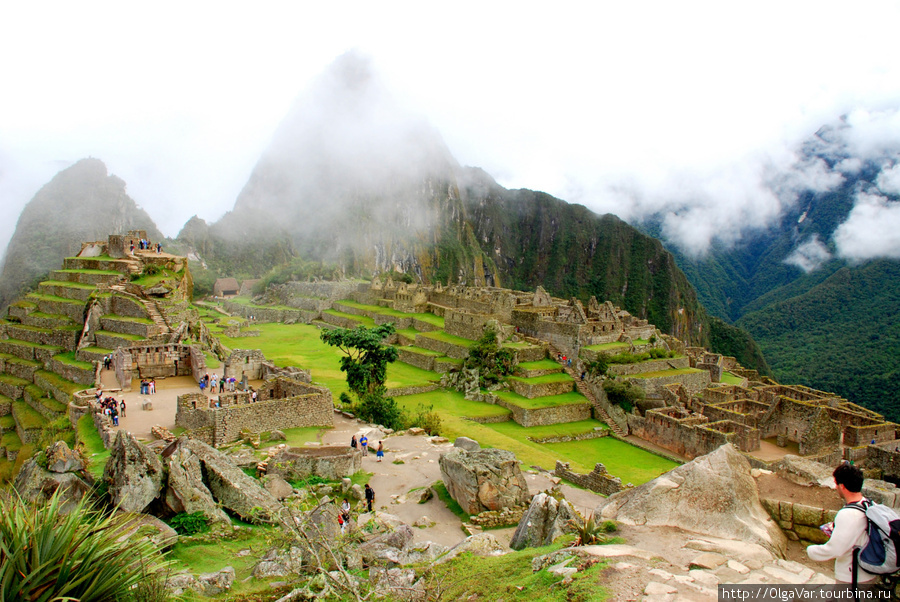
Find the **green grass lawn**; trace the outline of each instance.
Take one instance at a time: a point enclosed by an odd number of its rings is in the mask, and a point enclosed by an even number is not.
[[[422,333],[418,336],[421,336],[456,345],[468,348],[475,343],[475,341],[448,334],[443,331],[434,331],[426,333]]]
[[[444,329],[444,318],[430,313],[411,313],[380,306],[363,304],[350,300],[342,300],[337,302],[338,303],[345,306],[386,316],[390,317],[405,318],[413,318],[439,327]]]
[[[590,402],[581,393],[574,391],[559,395],[540,397],[529,399],[511,391],[501,391],[497,393],[500,398],[521,408],[528,409],[534,409],[576,404],[584,404]]]
[[[297,324],[264,323],[253,326],[260,331],[260,337],[246,338],[238,338],[220,337],[223,344],[233,349],[257,348],[263,351],[266,357],[280,367],[293,366],[311,370],[312,379],[327,386],[336,400],[342,392],[348,392],[345,373],[340,371],[340,360],[343,354],[339,349],[323,344],[319,337],[321,331],[313,325]],[[394,362],[388,366],[386,387],[393,388],[427,384],[439,379],[439,375],[401,362]]]
[[[84,456],[88,463],[87,469],[90,474],[100,481],[102,477],[105,465],[110,455],[110,450],[105,449],[101,439],[94,425],[93,419],[89,413],[78,420],[77,427],[77,439],[84,447],[85,451]]]
[[[541,384],[563,382],[574,382],[574,379],[565,372],[555,373],[541,376],[528,378],[512,376],[508,377],[509,380],[514,380],[530,384]]]
[[[727,371],[723,371],[721,379],[722,383],[733,385],[741,385],[744,381],[744,379],[733,374]]]
[[[544,358],[546,359],[532,362],[523,362],[518,364],[518,368],[522,370],[547,370],[556,369],[561,370],[563,369],[560,364],[553,360]]]
[[[683,369],[674,369],[650,372],[641,373],[629,376],[629,378],[654,378],[687,374],[696,373],[703,371],[695,368],[685,368]]]
[[[568,457],[579,458],[579,463],[588,465],[591,470],[594,463],[602,462],[611,474],[620,478],[624,484],[629,482],[635,485],[640,485],[676,467],[677,463],[647,451],[611,437],[604,437],[584,441],[546,444],[547,448],[562,458]]]
[[[619,342],[610,342],[612,343],[607,343],[595,345],[585,346],[584,349],[592,351],[609,351],[622,349],[626,348],[630,349],[631,346],[627,343]]]
[[[92,362],[87,362],[76,359],[76,352],[72,351],[55,355],[52,358],[64,364],[86,370],[93,370],[94,366]]]
[[[333,310],[327,310],[321,313],[355,321],[359,325],[371,328],[375,326],[375,321],[371,318],[366,316],[350,314]]]

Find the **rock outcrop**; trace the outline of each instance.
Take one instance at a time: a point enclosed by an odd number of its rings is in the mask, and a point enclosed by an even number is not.
[[[558,500],[543,491],[534,496],[530,505],[520,521],[510,543],[510,547],[515,550],[521,550],[527,547],[537,547],[549,545],[559,536],[574,528],[571,522],[579,519],[575,510],[565,499]]]
[[[694,533],[760,544],[779,556],[783,556],[787,543],[784,535],[760,503],[756,484],[750,473],[751,468],[748,461],[730,443],[708,454],[676,468],[641,486],[615,494],[595,510],[595,516],[604,519],[614,519],[627,524],[677,527]]]
[[[73,504],[78,501],[92,489],[84,472],[85,465],[79,454],[69,449],[65,442],[59,441],[44,450],[44,456],[42,460],[39,455],[31,458],[25,462],[15,480],[15,487],[21,497],[28,501],[42,503],[46,501],[59,489],[64,512]],[[46,458],[46,469],[42,464]]]
[[[525,504],[528,500],[528,488],[519,466],[519,462],[511,451],[496,449],[482,449],[470,451],[460,448],[455,448],[440,457],[439,464],[444,483],[451,497],[458,502],[464,511],[472,515],[485,511],[495,510]]]
[[[211,522],[219,522],[230,523],[230,519],[218,505],[212,494],[204,484],[202,464],[199,457],[183,446],[179,446],[166,460],[168,468],[168,480],[164,495],[164,502],[167,509],[173,513],[190,513],[201,512]]]
[[[104,471],[104,479],[109,485],[108,489],[111,501],[123,511],[134,512],[144,512],[153,501],[159,497],[163,485],[164,471],[162,462],[157,454],[148,449],[131,434],[123,430],[119,430],[111,450],[111,454]]]

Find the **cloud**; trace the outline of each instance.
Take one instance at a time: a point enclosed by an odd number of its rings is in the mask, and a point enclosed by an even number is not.
[[[784,261],[784,263],[798,267],[806,273],[809,273],[817,269],[824,263],[833,257],[826,246],[822,243],[817,234],[815,234],[808,239],[794,250]]]
[[[881,195],[861,192],[856,196],[856,202],[847,219],[835,230],[834,241],[837,247],[838,255],[851,261],[860,261],[880,257],[900,259],[900,202],[892,201]]]
[[[900,164],[899,164],[883,169],[882,170],[877,177],[876,182],[877,187],[883,192],[887,194],[900,195]]]

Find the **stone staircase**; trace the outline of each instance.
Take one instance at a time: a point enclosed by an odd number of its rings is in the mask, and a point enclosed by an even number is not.
[[[126,288],[123,284],[111,285],[110,290],[115,291],[115,294],[127,297],[141,304],[147,313],[147,317],[158,327],[160,333],[167,334],[171,332],[171,328],[155,301],[127,292]]]
[[[595,417],[608,425],[611,431],[619,438],[624,438],[629,435],[614,421],[611,418],[604,408],[598,403],[590,387],[580,378],[580,374],[577,374],[575,368],[571,366],[567,366],[566,362],[558,361],[567,374],[573,378],[577,389],[591,404],[594,409]],[[563,354],[554,345],[550,344],[549,349],[551,359]]]

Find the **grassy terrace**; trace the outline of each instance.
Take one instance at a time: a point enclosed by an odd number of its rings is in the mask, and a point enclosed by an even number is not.
[[[220,337],[223,344],[232,349],[242,349],[250,346],[261,349],[269,360],[281,367],[292,365],[311,370],[312,379],[330,388],[335,399],[343,392],[347,392],[346,375],[340,371],[340,359],[343,355],[337,348],[328,346],[322,343],[319,337],[321,331],[313,325],[297,324],[290,325],[275,323],[264,323],[253,326],[260,331],[260,336],[251,339]],[[388,366],[386,387],[391,388],[427,384],[440,378],[437,373],[423,370],[401,362],[395,362]]]
[[[10,357],[5,360],[7,364],[15,364],[23,366],[31,367],[35,368],[43,366],[42,362],[36,360],[32,360],[24,359],[16,357]]]
[[[444,355],[439,352],[413,346],[404,346],[399,348],[412,353],[434,357],[440,357]]]
[[[70,381],[52,372],[46,371],[39,371],[35,373],[35,377],[41,377],[52,385],[65,392],[71,395],[80,390],[84,389],[85,386]]]
[[[531,348],[536,346],[530,343],[526,342],[507,342],[502,344],[502,347],[513,349],[526,349]]]
[[[554,454],[562,458],[573,457],[581,459],[588,458],[597,458],[597,461],[603,463],[611,474],[620,477],[624,483],[642,484],[679,465],[675,462],[648,452],[612,437],[605,437],[583,441],[545,444],[547,448]]]
[[[575,391],[559,395],[539,397],[531,399],[522,396],[510,391],[502,391],[496,393],[501,399],[518,407],[525,409],[536,409],[566,405],[581,404],[586,404],[590,402],[582,394]]]
[[[15,421],[12,415],[5,415],[0,417],[0,430],[6,432],[15,429]]]
[[[108,255],[97,255],[99,256],[87,257],[80,257],[74,256],[64,258],[66,259],[72,259],[92,261],[122,261],[122,258],[115,258]]]
[[[114,350],[93,346],[85,347],[81,350],[83,351],[93,353],[106,355],[113,353]]]
[[[92,290],[97,287],[93,285],[67,281],[47,280],[40,283],[41,285],[56,286],[86,290]],[[112,272],[117,274],[119,272]]]
[[[439,327],[443,329],[444,325],[444,318],[430,313],[410,313],[380,306],[362,304],[351,300],[341,300],[336,303],[357,309],[391,317],[404,318],[414,318]]]
[[[698,373],[704,371],[696,368],[685,368],[683,369],[676,369],[648,372],[633,375],[629,375],[629,378],[655,378],[687,374]]]
[[[26,380],[12,375],[6,374],[0,374],[0,381],[8,385],[13,386],[25,386],[32,383]]]
[[[2,447],[9,451],[17,451],[21,449],[22,443],[16,431],[12,430],[4,433],[0,439],[0,447]]]
[[[66,269],[56,270],[54,271],[59,273],[78,274],[88,274],[101,275],[120,276],[123,274],[121,272],[114,270],[109,270],[93,269],[88,268],[84,269]]]
[[[112,319],[118,321],[136,323],[151,325],[155,323],[151,319],[117,315],[115,314],[106,314],[102,317],[105,318]]]
[[[432,331],[434,332],[421,333],[418,335],[451,344],[469,348],[475,341],[448,334],[443,331]]]
[[[744,381],[744,379],[733,374],[727,371],[723,371],[721,378],[721,382],[726,384],[735,385],[741,385]]]
[[[596,351],[600,352],[617,350],[624,349],[630,349],[631,345],[627,343],[621,342],[611,342],[602,344],[586,346],[583,348],[592,351]]]
[[[574,382],[574,379],[566,373],[562,372],[551,374],[541,376],[528,378],[513,376],[509,376],[507,380],[512,380],[530,384],[532,385],[562,382]]]
[[[79,419],[76,427],[77,440],[85,446],[85,451],[84,456],[88,463],[87,468],[88,472],[96,478],[98,482],[102,480],[105,464],[110,455],[110,450],[105,449],[99,434],[94,425],[93,420],[89,413]]]
[[[36,301],[42,300],[47,301],[51,301],[70,304],[73,305],[83,306],[85,302],[57,296],[37,293],[30,293],[26,296],[29,300]]]
[[[155,274],[145,274],[131,280],[135,284],[146,287],[150,287],[167,280],[181,280],[181,274],[173,272],[169,270],[162,270]]]
[[[542,360],[531,362],[523,362],[518,364],[518,368],[524,370],[548,370],[555,369],[562,370],[562,366],[555,361],[546,358]]]
[[[253,308],[266,309],[289,310],[298,310],[298,308],[280,304],[268,305],[261,305],[253,304],[249,298],[245,297],[233,297],[228,299],[228,301],[236,303],[240,305]],[[222,314],[218,314],[219,316],[223,316]],[[219,312],[215,312],[214,315]]]
[[[25,402],[23,401],[15,401],[12,405],[12,413],[17,424],[24,430],[41,429],[47,422],[44,417]]]
[[[61,314],[48,314],[40,311],[36,311],[29,314],[30,317],[63,321],[66,321],[70,323],[75,323],[72,319],[65,315]]]
[[[355,322],[359,325],[371,328],[375,326],[374,320],[370,317],[350,314],[333,310],[327,310],[322,313],[351,320]]]
[[[99,330],[95,333],[131,341],[141,341],[146,340],[144,336],[137,335],[101,330]]]
[[[94,366],[92,362],[87,362],[76,359],[76,352],[72,351],[53,356],[53,358],[61,363],[78,368],[86,370],[93,370]]]

